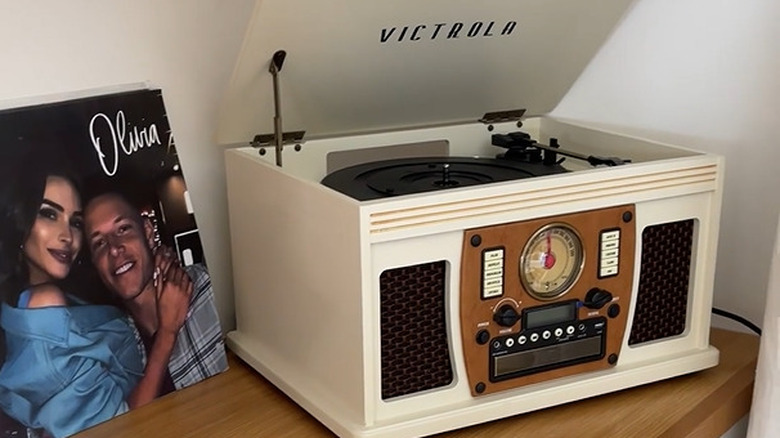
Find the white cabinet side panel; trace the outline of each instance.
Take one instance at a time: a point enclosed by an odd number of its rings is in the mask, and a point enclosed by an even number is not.
[[[226,153],[227,181],[234,271],[237,330],[241,336],[234,339],[249,338],[254,349],[252,359],[259,362],[307,400],[321,406],[329,414],[361,425],[364,417],[364,399],[361,306],[359,215],[355,205],[334,198],[328,190],[312,190],[311,183],[294,178],[244,152],[232,150]]]

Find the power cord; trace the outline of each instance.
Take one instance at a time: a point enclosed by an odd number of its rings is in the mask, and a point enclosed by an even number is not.
[[[761,329],[750,321],[743,317],[727,311],[717,308],[713,307],[712,312],[716,315],[722,316],[733,320],[742,324],[760,336],[762,335]]]

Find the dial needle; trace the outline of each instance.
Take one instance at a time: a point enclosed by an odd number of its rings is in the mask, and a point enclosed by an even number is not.
[[[546,238],[546,247],[547,245],[546,251],[544,255],[544,268],[548,270],[552,268],[555,264],[555,257],[552,252],[551,246],[551,232],[548,232]]]

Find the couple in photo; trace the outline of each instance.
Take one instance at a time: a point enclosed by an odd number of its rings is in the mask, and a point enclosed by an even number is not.
[[[65,437],[146,403],[161,395],[190,385],[227,369],[221,329],[215,307],[210,278],[202,263],[183,266],[169,246],[159,243],[153,224],[117,190],[84,197],[78,175],[70,171],[63,161],[37,157],[28,162],[18,163],[5,173],[0,192],[0,290],[3,300],[0,319],[4,339],[0,345],[0,407],[6,415],[5,432],[17,424],[26,436]],[[69,278],[75,266],[93,270],[108,296],[104,302],[116,301],[119,305],[91,304],[83,298],[95,295],[90,283],[81,284]]]

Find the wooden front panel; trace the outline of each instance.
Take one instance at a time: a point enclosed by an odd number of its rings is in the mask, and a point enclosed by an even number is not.
[[[614,365],[619,356],[629,311],[634,267],[635,235],[634,205],[629,205],[467,230],[464,234],[461,271],[460,314],[466,368],[472,395],[477,396],[570,375],[608,368]],[[582,243],[581,273],[561,296],[536,298],[529,293],[521,279],[521,255],[532,236],[552,224],[572,230]],[[523,348],[522,362],[539,362],[524,370],[497,377],[491,369],[492,355],[504,356],[515,354],[518,348]],[[547,308],[559,309],[552,313],[565,313],[566,302],[574,309],[569,322],[555,321],[547,327],[545,322],[526,325],[521,315]],[[602,248],[605,236],[614,231],[619,231],[617,260],[612,261],[618,272],[605,276]],[[598,346],[599,356],[570,360],[576,349],[593,350],[594,343],[593,326],[605,321],[600,337],[604,340],[603,347]],[[612,295],[600,308],[590,308],[584,305],[589,292],[596,287]],[[522,318],[510,326],[498,324],[493,315],[509,306]],[[502,269],[498,273],[493,269],[497,255],[501,256]],[[531,335],[551,335],[531,342]],[[498,290],[494,286],[500,276],[502,287]],[[566,332],[570,325],[576,328],[576,333]],[[554,334],[558,328],[563,329],[563,335]],[[555,263],[564,263],[559,254]],[[556,359],[561,353],[569,359]],[[508,341],[515,350],[505,348]],[[589,327],[580,332],[580,325]],[[535,358],[529,359],[528,351]]]

